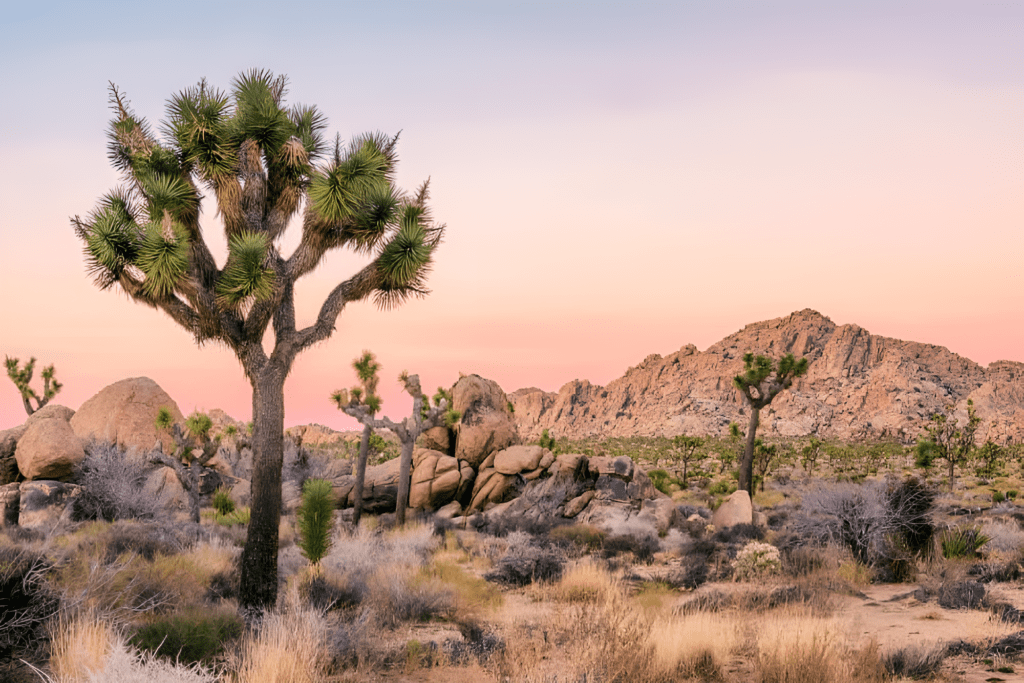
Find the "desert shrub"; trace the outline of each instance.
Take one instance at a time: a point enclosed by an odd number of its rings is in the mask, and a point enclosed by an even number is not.
[[[938,588],[937,600],[940,606],[949,609],[975,609],[981,606],[985,597],[985,587],[977,581],[945,581]]]
[[[214,522],[219,525],[227,527],[243,526],[249,523],[251,512],[249,507],[236,507],[231,512],[225,513],[215,512],[214,517]]]
[[[990,539],[986,546],[986,552],[1017,553],[1024,545],[1024,530],[1015,522],[999,520],[985,520],[982,524],[982,532]]]
[[[604,557],[609,558],[616,557],[623,554],[632,554],[636,561],[647,563],[652,562],[654,553],[660,549],[660,543],[657,537],[646,533],[635,534],[628,533],[608,536],[605,540],[602,547],[602,553]]]
[[[575,524],[573,525],[554,527],[548,534],[549,538],[558,545],[563,546],[572,545],[587,551],[596,551],[601,547],[607,535],[603,530],[588,524]]]
[[[219,487],[214,493],[212,499],[212,505],[215,511],[220,515],[227,515],[233,512],[236,506],[230,495],[230,491],[224,487]]]
[[[669,474],[666,470],[660,469],[656,469],[646,472],[655,488],[667,495],[671,495],[673,486],[677,487],[681,485],[680,481]]]
[[[157,555],[172,555],[181,551],[187,542],[178,536],[173,530],[161,525],[121,521],[111,525],[96,538],[105,548],[103,561],[110,564],[123,554],[135,554],[151,562]]]
[[[929,516],[935,493],[914,479],[903,482],[886,484],[875,482],[858,485],[844,483],[822,486],[807,493],[803,499],[803,511],[794,521],[792,527],[795,532],[819,544],[836,543],[851,550],[857,562],[871,566],[882,564],[893,557],[902,557],[901,548],[912,553],[923,553],[930,541],[932,530]]]
[[[11,656],[15,650],[24,648],[40,640],[47,621],[58,609],[59,603],[45,581],[45,576],[52,565],[45,555],[5,543],[0,545],[0,613],[0,659]]]
[[[980,526],[958,526],[945,529],[939,534],[939,542],[943,556],[948,559],[976,557],[980,549],[989,542],[990,538],[981,532]]]
[[[739,543],[753,540],[758,542],[764,538],[764,532],[762,528],[753,524],[736,524],[716,531],[713,536],[713,540],[718,543],[728,544]]]
[[[930,645],[911,645],[884,653],[881,659],[884,668],[888,674],[894,678],[908,678],[916,680],[932,678],[937,674],[946,656],[946,647],[940,644]]]
[[[152,519],[164,508],[164,501],[145,490],[144,486],[148,473],[148,465],[142,457],[120,451],[114,444],[95,442],[87,445],[85,457],[78,467],[76,473],[76,480],[83,487],[73,506],[73,518],[77,520],[96,519],[110,521],[122,519]]]
[[[453,562],[434,562],[423,569],[422,573],[425,577],[436,580],[450,589],[454,594],[457,612],[464,617],[475,613],[481,609],[488,609],[500,607],[503,603],[504,599],[500,589],[483,579],[469,573]]]
[[[752,541],[741,549],[733,562],[734,578],[738,580],[746,580],[759,579],[780,573],[782,564],[778,548],[769,544]]]
[[[330,482],[322,479],[310,479],[305,482],[302,492],[302,502],[296,512],[297,516],[300,536],[299,544],[303,555],[313,564],[318,564],[329,550],[334,520],[334,501],[333,488]]]
[[[533,536],[542,537],[548,536],[553,529],[574,524],[571,520],[560,519],[544,516],[538,517],[508,514],[493,516],[488,516],[485,525],[478,530],[484,533],[498,537],[504,537],[515,532],[523,532]]]
[[[423,622],[438,618],[447,618],[454,614],[456,607],[455,595],[451,589],[436,581],[423,579],[407,571],[403,572],[386,571],[382,570],[371,578],[367,600],[368,605],[372,608],[379,623],[386,627],[393,628],[404,622]]]
[[[737,486],[735,482],[727,480],[720,480],[711,484],[708,489],[708,493],[714,495],[727,495],[737,491]]]
[[[208,607],[200,611],[191,609],[175,614],[158,616],[136,630],[128,639],[128,643],[141,651],[186,664],[199,662],[210,663],[224,652],[225,643],[242,636],[243,623],[235,610],[230,608],[211,612]]]
[[[336,576],[326,576],[322,573],[314,573],[305,577],[300,581],[298,589],[300,598],[311,607],[325,612],[335,609],[342,609],[358,605],[363,601],[367,591],[366,584],[359,582],[350,582]]]
[[[498,561],[494,569],[485,576],[486,580],[516,586],[524,586],[536,581],[551,581],[560,578],[566,560],[561,550],[554,546],[540,544],[527,533],[519,531],[508,534],[508,547],[505,553]]]

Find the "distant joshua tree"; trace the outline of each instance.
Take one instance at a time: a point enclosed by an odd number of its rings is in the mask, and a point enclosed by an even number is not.
[[[189,498],[191,519],[195,524],[200,524],[200,491],[201,477],[211,459],[217,454],[220,444],[220,437],[210,438],[209,431],[212,426],[212,420],[207,414],[195,412],[186,419],[184,429],[180,423],[175,423],[168,408],[160,408],[155,423],[157,429],[168,432],[172,437],[176,445],[174,453],[170,456],[163,453],[162,442],[158,440],[149,457],[151,462],[170,468],[175,474]]]
[[[941,458],[947,461],[949,490],[953,490],[956,464],[962,466],[968,462],[975,447],[975,435],[982,419],[976,416],[973,401],[969,399],[967,403],[967,422],[960,426],[953,414],[954,406],[948,405],[945,413],[936,413],[931,417],[932,424],[924,428],[926,432],[918,441],[915,450],[918,464],[927,467],[934,458]]]
[[[29,416],[47,404],[61,389],[63,385],[55,379],[55,370],[52,364],[44,368],[41,374],[44,381],[43,396],[39,397],[33,389],[29,386],[32,378],[36,361],[35,357],[30,358],[23,369],[19,369],[20,361],[16,358],[4,357],[8,376],[18,389],[21,395],[24,407]],[[31,399],[37,403],[34,408],[31,403]]]
[[[753,495],[753,465],[756,436],[760,411],[767,406],[783,391],[791,386],[793,381],[807,372],[807,358],[795,359],[793,354],[788,354],[778,361],[777,367],[774,359],[764,356],[747,353],[743,356],[744,364],[744,373],[733,378],[734,387],[740,390],[751,410],[750,420],[746,435],[746,445],[740,465],[738,487]]]
[[[397,423],[386,417],[377,420],[372,416],[380,406],[379,399],[375,402],[358,387],[348,390],[336,390],[330,397],[340,410],[360,421],[364,426],[364,434],[367,427],[371,429],[389,429],[397,435],[401,444],[401,453],[398,492],[396,507],[396,524],[404,525],[411,483],[411,468],[413,449],[417,438],[427,429],[442,425],[452,426],[460,417],[458,412],[448,408],[452,398],[444,390],[439,388],[432,407],[430,398],[423,394],[418,375],[410,375],[404,371],[398,376],[406,391],[414,400],[413,410],[410,416]],[[359,360],[354,364],[359,372]],[[378,370],[373,362],[373,374]]]

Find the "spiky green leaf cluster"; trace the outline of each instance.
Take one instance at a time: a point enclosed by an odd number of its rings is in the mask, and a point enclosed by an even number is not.
[[[212,420],[207,414],[199,412],[194,412],[186,419],[185,426],[188,432],[194,437],[201,439],[206,439],[213,424]]]
[[[237,165],[237,152],[230,120],[231,109],[229,97],[221,91],[209,87],[204,79],[194,86],[171,97],[167,107],[168,117],[164,132],[176,143],[182,161],[188,166],[196,168],[207,180],[230,174]]]
[[[303,486],[302,500],[297,512],[300,539],[299,545],[303,555],[313,564],[318,564],[327,553],[330,547],[333,525],[334,497],[331,482],[321,479],[308,479]]]
[[[225,308],[233,308],[248,300],[264,300],[270,298],[273,294],[275,279],[275,271],[266,265],[269,246],[269,240],[265,234],[244,232],[232,236],[229,241],[229,254],[227,263],[216,286],[219,301]]]
[[[156,222],[151,222],[146,227],[144,236],[139,248],[135,264],[147,276],[143,286],[148,295],[159,297],[170,295],[185,275],[188,269],[189,240],[185,232],[180,226],[171,222],[170,226]]]
[[[158,430],[165,430],[170,428],[174,422],[171,412],[167,407],[159,407],[154,423]]]
[[[377,304],[383,308],[391,308],[409,296],[425,293],[424,282],[438,238],[424,225],[422,208],[412,205],[406,205],[403,210],[400,229],[382,249],[377,261],[381,283],[377,295]]]

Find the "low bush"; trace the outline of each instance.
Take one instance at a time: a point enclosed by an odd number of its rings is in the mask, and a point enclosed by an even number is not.
[[[554,527],[548,535],[553,542],[561,546],[575,546],[580,549],[591,552],[600,549],[607,535],[604,531],[591,525],[585,524],[574,524],[574,525]]]
[[[283,613],[270,613],[265,616],[258,631],[254,630],[246,634],[236,652],[232,651],[228,667],[235,672],[234,681],[238,683],[262,683],[277,682],[312,683],[323,680],[324,673],[331,659],[331,653],[328,647],[328,631],[327,624],[322,614],[315,610],[296,609]]]
[[[179,613],[157,617],[137,629],[127,640],[130,645],[144,652],[185,664],[210,663],[224,652],[226,643],[241,636],[244,624],[233,607],[211,611],[208,607],[201,610],[189,609]]]
[[[660,549],[660,543],[657,537],[649,534],[634,534],[629,533],[609,536],[605,540],[602,547],[602,553],[605,558],[612,558],[624,554],[631,554],[639,562],[648,563],[652,561],[654,553]]]
[[[222,514],[215,511],[214,520],[215,523],[226,527],[230,527],[249,524],[251,512],[249,507],[237,507],[230,512]]]
[[[455,613],[456,605],[454,591],[435,580],[427,580],[408,572],[394,572],[389,569],[381,571],[374,575],[369,583],[367,601],[379,623],[386,627],[393,628],[404,622],[423,622],[438,618],[449,618]]]
[[[344,609],[359,605],[366,596],[367,588],[365,584],[346,581],[342,577],[332,576],[327,576],[322,573],[314,573],[306,576],[299,582],[299,595],[303,601],[311,607],[325,612],[337,609]]]
[[[21,650],[41,641],[46,622],[58,610],[59,602],[48,586],[44,577],[53,564],[42,554],[4,543],[0,545],[0,660],[12,656],[15,651]]]
[[[929,679],[936,675],[944,662],[946,655],[946,647],[940,644],[934,645],[912,645],[887,652],[882,655],[881,660],[886,672],[893,678],[907,678],[916,680]]]
[[[741,549],[733,562],[734,579],[744,581],[761,579],[780,573],[782,564],[778,548],[769,544],[752,541]]]
[[[484,577],[488,580],[515,586],[523,586],[538,581],[553,581],[561,577],[565,561],[564,555],[557,547],[538,543],[527,533],[519,531],[508,534],[508,547],[504,555],[498,560],[494,569]]]
[[[144,458],[121,451],[114,444],[94,442],[86,445],[86,455],[76,470],[76,481],[83,486],[73,506],[73,518],[80,521],[96,519],[110,521],[122,519],[153,519],[165,508],[165,501],[144,489],[150,467]]]
[[[982,606],[986,592],[985,587],[978,581],[946,581],[939,587],[937,598],[939,605],[947,609],[976,609]]]
[[[744,543],[748,541],[761,541],[764,537],[764,530],[759,526],[752,524],[736,524],[716,531],[713,536],[713,540],[718,543],[727,544]]]
[[[230,491],[224,487],[219,487],[214,493],[212,499],[212,506],[218,515],[227,515],[233,512],[236,506],[230,495]]]

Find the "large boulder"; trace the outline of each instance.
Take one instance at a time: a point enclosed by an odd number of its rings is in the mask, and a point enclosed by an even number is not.
[[[45,480],[23,482],[20,486],[20,499],[18,525],[25,528],[51,531],[67,517],[66,513],[82,489],[74,484]]]
[[[717,530],[740,524],[753,524],[753,510],[751,500],[747,491],[740,489],[729,496],[714,512],[712,516],[712,523]]]
[[[164,407],[169,410],[174,421],[184,423],[185,418],[172,398],[150,378],[141,377],[122,380],[106,387],[83,404],[69,423],[77,436],[84,441],[92,439],[116,444],[121,449],[147,453],[160,438],[165,453],[174,453],[175,444],[169,434],[156,428],[155,421],[159,409]]]
[[[493,467],[502,474],[511,475],[532,471],[537,469],[548,450],[536,445],[516,445],[499,452],[495,455]]]
[[[18,441],[28,428],[27,423],[7,430],[0,431],[0,485],[18,481],[19,475],[15,454]]]
[[[461,483],[463,474],[457,459],[435,450],[419,449],[414,453],[415,466],[412,471],[409,507],[435,510],[453,501]]]
[[[519,441],[514,420],[508,407],[509,403],[507,396],[497,383],[474,374],[460,378],[453,388],[453,408],[461,414],[457,432],[455,457],[476,467],[489,455],[514,444]]]
[[[400,458],[395,458],[379,465],[367,467],[364,481],[362,506],[363,512],[374,514],[386,512],[394,512],[396,506],[400,465]],[[355,476],[342,476],[332,481],[335,494],[339,507],[351,507],[354,502],[353,492],[355,480]]]
[[[53,480],[67,479],[71,477],[76,467],[86,456],[81,442],[69,424],[67,414],[72,411],[61,406],[52,406],[53,410],[46,410],[52,407],[47,406],[32,416],[26,423],[27,428],[17,443],[15,457],[21,476],[28,480],[48,479]]]

